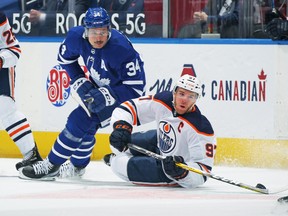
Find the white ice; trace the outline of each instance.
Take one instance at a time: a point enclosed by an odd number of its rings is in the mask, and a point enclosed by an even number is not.
[[[63,180],[50,182],[23,180],[18,178],[18,173],[15,168],[15,163],[21,159],[0,159],[0,216],[69,216],[88,216],[92,215],[103,216],[175,216],[185,215],[194,216],[253,216],[288,215],[288,204],[281,204],[276,201],[279,197],[288,195],[288,190],[279,193],[266,195],[255,192],[225,183],[210,178],[204,185],[196,189],[192,189],[159,187],[149,187],[137,186],[123,181],[113,174],[109,167],[105,165],[102,161],[92,161],[88,167],[82,181],[71,181]],[[280,189],[288,189],[288,170],[283,170],[214,166],[213,173],[223,177],[253,186],[259,183],[263,184],[272,192],[276,192]]]

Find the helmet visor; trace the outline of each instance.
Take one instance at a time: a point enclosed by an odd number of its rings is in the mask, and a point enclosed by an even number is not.
[[[102,36],[108,36],[109,34],[109,30],[106,28],[89,28],[87,32],[88,37],[93,37],[100,36],[104,37]]]

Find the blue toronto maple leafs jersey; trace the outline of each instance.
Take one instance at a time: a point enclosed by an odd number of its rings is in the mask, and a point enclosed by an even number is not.
[[[59,64],[67,71],[72,81],[82,76],[85,76],[84,72],[78,62],[79,57],[82,57],[85,65],[89,71],[90,80],[99,86],[109,85],[120,103],[132,98],[135,98],[144,95],[146,83],[144,69],[144,64],[140,57],[139,53],[134,49],[129,39],[120,32],[114,29],[111,29],[111,33],[107,42],[103,48],[99,49],[93,48],[90,44],[87,38],[85,38],[85,28],[82,26],[78,26],[71,29],[68,33],[66,38],[61,45],[59,49],[58,60]]]

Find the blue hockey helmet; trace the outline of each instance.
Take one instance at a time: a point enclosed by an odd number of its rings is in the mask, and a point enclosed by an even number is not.
[[[107,12],[104,8],[100,7],[96,7],[98,8],[89,8],[85,14],[84,23],[85,28],[97,28],[106,27],[110,28],[110,18]]]

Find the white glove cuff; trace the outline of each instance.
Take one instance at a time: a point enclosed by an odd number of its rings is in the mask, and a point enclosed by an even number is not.
[[[97,89],[102,93],[102,94],[104,97],[106,102],[106,106],[111,106],[116,102],[115,98],[111,95],[108,89],[104,87],[101,87]]]

